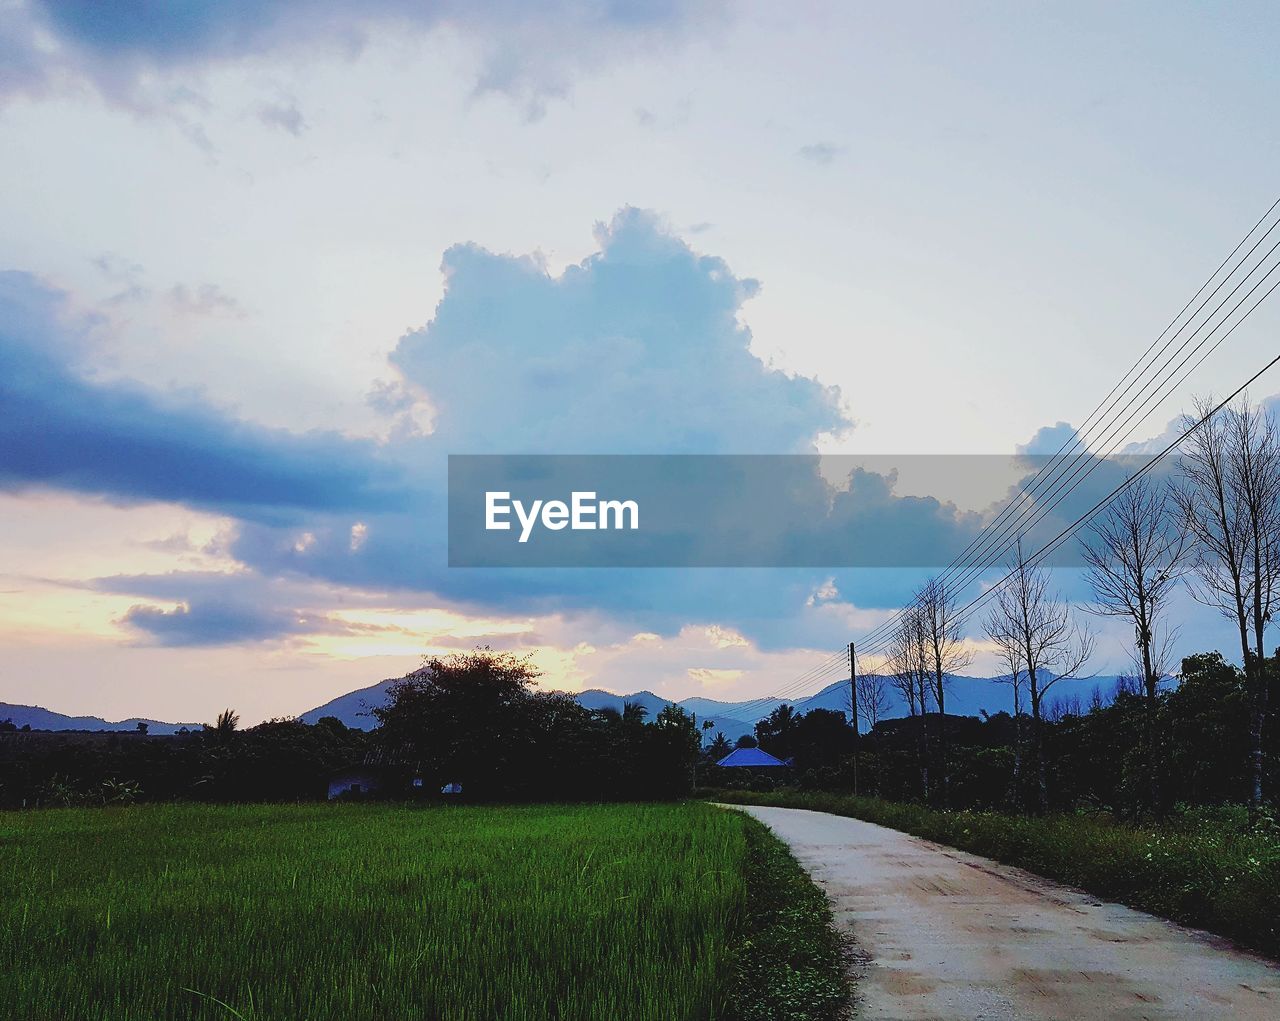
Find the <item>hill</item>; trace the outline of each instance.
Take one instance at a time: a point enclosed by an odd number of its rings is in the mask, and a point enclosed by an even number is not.
[[[150,734],[172,734],[183,728],[198,730],[203,726],[198,723],[170,723],[149,719],[131,718],[119,721],[110,721],[94,716],[70,716],[41,707],[0,702],[0,722],[11,721],[18,729],[28,725],[32,730],[67,731],[135,731],[139,722],[146,723]]]
[[[755,723],[780,704],[780,699],[726,701],[696,696],[673,702],[647,690],[622,695],[601,689],[588,689],[574,695],[588,709],[610,708],[621,712],[626,702],[642,704],[651,720],[668,704],[675,704],[696,715],[699,721],[712,720],[715,728],[732,741],[753,731]],[[948,714],[974,716],[1013,710],[1011,687],[994,679],[956,675],[950,678],[947,703]],[[387,691],[399,678],[391,678],[339,696],[298,716],[304,722],[313,724],[323,717],[335,717],[349,727],[368,730],[376,726],[369,710],[387,703]],[[30,725],[33,730],[127,731],[136,729],[138,718],[113,722],[92,716],[69,716],[39,707],[0,703],[0,721],[11,718],[16,726]],[[1065,679],[1054,685],[1047,702],[1078,700],[1086,708],[1095,686],[1107,700],[1115,687],[1116,676],[1108,675],[1082,680]],[[849,683],[840,679],[810,696],[790,702],[802,713],[819,708],[849,713]],[[892,684],[888,686],[889,706],[884,718],[905,717],[908,708]],[[202,725],[145,720],[152,734],[173,734],[182,727],[197,729]]]
[[[367,730],[374,728],[376,724],[368,710],[387,704],[387,690],[401,678],[390,678],[369,686],[339,696],[320,706],[300,714],[299,719],[308,724],[314,724],[323,717],[335,717],[348,727]]]

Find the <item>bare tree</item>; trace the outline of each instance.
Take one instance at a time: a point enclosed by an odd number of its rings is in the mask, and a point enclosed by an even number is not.
[[[939,716],[939,746],[941,766],[940,793],[942,805],[947,806],[949,795],[949,766],[945,698],[950,676],[969,665],[973,658],[963,641],[960,618],[954,594],[936,579],[932,579],[915,595],[914,604],[918,609],[926,652],[926,679]]]
[[[869,731],[873,730],[890,707],[888,681],[882,673],[859,673],[856,681],[858,700],[858,716]]]
[[[1140,694],[1141,689],[1141,685],[1137,678],[1129,675],[1120,675],[1116,677],[1112,697],[1113,702],[1127,695],[1136,696]]]
[[[859,671],[856,678],[857,700],[857,717],[870,733],[890,709],[889,687],[890,681],[883,673]],[[878,793],[880,789],[880,768],[879,755],[872,758],[874,790]],[[845,702],[852,714],[852,693],[847,691]]]
[[[1015,803],[1020,803],[1023,786],[1023,751],[1025,744],[1022,694],[1025,689],[1026,677],[1021,646],[1014,635],[1001,629],[998,622],[992,618],[998,611],[998,607],[992,607],[985,627],[986,633],[996,646],[999,657],[1007,672],[1004,676],[993,679],[998,683],[1008,684],[1012,688],[1014,728],[1014,758],[1013,787]]]
[[[1187,534],[1173,512],[1174,505],[1167,488],[1155,485],[1140,476],[1113,499],[1105,512],[1094,521],[1089,534],[1082,541],[1082,550],[1095,600],[1091,609],[1095,614],[1128,618],[1134,626],[1135,663],[1140,670],[1145,697],[1143,739],[1147,776],[1147,794],[1151,810],[1159,812],[1159,781],[1156,748],[1156,702],[1159,682],[1168,674],[1169,631],[1161,619],[1168,600],[1182,572],[1188,547]]]
[[[927,715],[929,697],[928,666],[928,649],[923,621],[918,606],[912,605],[904,610],[901,621],[896,627],[890,640],[888,656],[894,685],[903,696],[912,718],[919,717],[917,732],[917,753],[923,797],[927,800],[929,793],[929,755],[927,725]]]
[[[1280,438],[1273,418],[1246,400],[1210,416],[1211,399],[1197,401],[1195,417],[1186,419],[1188,425],[1204,422],[1190,434],[1181,451],[1179,500],[1184,526],[1196,542],[1192,562],[1197,582],[1193,589],[1198,600],[1217,608],[1237,625],[1249,703],[1249,803],[1256,811],[1263,798],[1263,728],[1267,710],[1268,694],[1265,661],[1265,633],[1280,583]]]
[[[1026,560],[1019,541],[1014,562],[1006,580],[995,589],[995,602],[987,621],[987,635],[999,646],[1017,644],[1026,674],[1032,719],[1032,748],[1035,769],[1037,810],[1044,812],[1048,803],[1047,766],[1044,753],[1043,712],[1045,695],[1063,678],[1077,676],[1092,652],[1094,638],[1086,626],[1077,620],[1069,607],[1050,591],[1047,573]]]

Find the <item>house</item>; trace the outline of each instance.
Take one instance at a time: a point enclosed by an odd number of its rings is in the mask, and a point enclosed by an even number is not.
[[[375,797],[398,799],[420,797],[424,794],[424,774],[415,749],[408,744],[392,748],[377,746],[369,749],[360,763],[348,766],[332,774],[328,783],[328,799],[333,800],[340,797],[368,798]]]
[[[368,797],[380,795],[386,789],[388,780],[385,770],[375,767],[361,765],[348,768],[332,775],[329,780],[327,797],[331,800],[344,796],[351,797]]]
[[[736,749],[715,764],[725,767],[767,768],[785,768],[791,765],[791,761],[780,760],[757,747],[745,748]]]

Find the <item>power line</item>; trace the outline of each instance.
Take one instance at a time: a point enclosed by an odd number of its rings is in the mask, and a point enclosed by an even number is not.
[[[754,722],[754,720],[741,717],[736,714],[756,712],[775,700],[781,702],[799,689],[810,685],[816,680],[835,675],[837,670],[842,670],[847,651],[844,647],[819,664],[801,674],[769,695],[756,698],[735,707],[735,715],[721,714],[723,718],[734,719],[743,722]]]
[[[1117,411],[1111,413],[1244,265],[1280,223],[1280,218],[1269,226],[1179,327],[1187,312],[1280,205],[1278,198],[1115,385],[1074,433],[1008,505],[947,565],[942,580],[960,570],[963,588],[993,564],[1024,532],[1019,526],[1034,527],[1064,499],[1183,383],[1252,313],[1280,284],[1275,282],[1226,330],[1164,394],[1160,392],[1280,267],[1279,260],[1227,311],[1167,375],[1161,378],[1169,366],[1280,247],[1280,242],[1273,244],[1232,289],[1185,338],[1134,396]],[[1201,420],[1190,427],[1160,453],[1038,551],[1031,562],[1036,563],[1052,553],[1100,508],[1143,474],[1280,360],[1279,355]],[[734,708],[745,713],[843,669],[844,648],[796,678],[774,694]],[[887,650],[887,638],[908,610],[903,607],[864,636],[858,656],[879,654]],[[1081,475],[1082,465],[1063,481],[1060,459],[1065,452],[1083,445],[1087,468]],[[1115,443],[1101,458],[1089,451],[1087,443],[1101,419],[1106,419],[1106,443]],[[1008,574],[959,611],[961,623],[1012,574]],[[1036,504],[1030,502],[1043,485],[1060,480],[1049,496],[1053,502]],[[1030,521],[1025,520],[1029,509],[1036,511]],[[1007,539],[1015,527],[1019,529],[1014,539]],[[1145,397],[1154,384],[1153,400]],[[1059,468],[1050,475],[1054,462],[1059,462]],[[1072,464],[1082,456],[1074,454]]]
[[[992,542],[998,542],[1020,525],[1031,527],[1050,512],[1076,485],[1063,492],[1061,482],[1049,496],[1062,495],[1046,508],[1031,501],[1041,487],[1062,478],[1062,473],[1083,457],[1093,460],[1081,480],[1098,465],[1098,459],[1086,449],[1064,464],[1060,459],[1065,452],[1087,442],[1097,423],[1087,424],[1097,419],[1100,409],[1104,419],[1122,398],[1149,372],[1151,367],[1193,322],[1280,223],[1280,219],[1270,225],[1235,265],[1164,344],[1147,365],[1116,395],[1117,391],[1180,320],[1195,301],[1212,283],[1280,204],[1277,199],[1171,322],[1090,415],[1084,426],[1068,439],[1032,479],[992,522],[987,525],[945,569],[939,580],[945,584],[959,570],[964,578],[959,587],[967,584],[1007,551],[1007,547],[992,549]],[[1183,341],[1127,405],[1107,419],[1104,428],[1110,428],[1105,440],[1110,443],[1121,427],[1127,427],[1130,433],[1150,415],[1196,367],[1232,333],[1239,322],[1219,338],[1185,375],[1164,394],[1158,393],[1230,318],[1280,264],[1274,264],[1244,297],[1233,306],[1165,378],[1159,378],[1172,362],[1212,321],[1214,317],[1265,263],[1280,245],[1277,241],[1252,267],[1228,294]],[[1155,383],[1156,400],[1147,402],[1148,410],[1135,422],[1135,417],[1142,409],[1133,410],[1117,425],[1120,416],[1133,407],[1137,398],[1145,395]],[[878,640],[890,631],[902,617],[905,611],[898,611],[862,640]],[[1078,466],[1067,481],[1075,479],[1081,471]],[[1026,521],[1028,512],[1036,516],[1031,522]],[[1252,313],[1251,308],[1240,321]],[[1126,434],[1116,442],[1123,442]]]
[[[1163,394],[1159,394],[1212,337],[1280,266],[1279,261],[1246,294],[1190,353],[1183,358],[1157,386],[1158,397],[1144,408],[1138,407],[1108,433],[1101,443],[1105,449],[1099,454],[1086,452],[1070,462],[1076,465],[1071,474],[1064,477],[1059,473],[1057,483],[1042,502],[1032,511],[1029,520],[1026,511],[1006,524],[983,545],[987,552],[983,558],[965,567],[954,587],[963,588],[1010,551],[1017,538],[1039,523],[1088,478],[1091,473],[1117,450],[1132,434],[1234,331],[1280,284],[1272,284],[1245,314],[1216,340]]]
[[[1236,320],[1229,330],[1220,336],[1208,351],[1203,354],[1197,361],[1178,381],[1170,391],[1183,383],[1192,372],[1212,353],[1214,349],[1231,335],[1252,314],[1254,310],[1270,297],[1272,292],[1275,292],[1276,288],[1280,288],[1280,279],[1277,279],[1262,295],[1245,313]],[[1029,523],[1029,527],[1033,527],[1054,508],[1074,490],[1076,486],[1080,485],[1088,475],[1095,468],[1114,452],[1115,448],[1124,442],[1124,438],[1117,440],[1114,446],[1111,450],[1107,450],[1101,457],[1094,457],[1092,465],[1088,471],[1078,477],[1078,479],[1074,479],[1074,475],[1079,475],[1079,467],[1073,475],[1074,480],[1068,488],[1059,495],[1043,508],[1043,512],[1033,521]],[[1017,540],[1023,537],[1023,532],[1019,531],[1017,535],[1011,535],[1004,543],[1001,548],[987,558],[986,563],[973,567],[969,568],[961,579],[961,583],[955,587],[962,587],[976,579],[983,570],[994,565],[999,556],[1010,550]],[[1220,322],[1219,326],[1216,326],[1215,331],[1225,324],[1239,307],[1243,305],[1262,284],[1268,278],[1275,273],[1276,269],[1280,269],[1280,263],[1276,266],[1272,266],[1272,269],[1267,271],[1267,273],[1249,292],[1245,297],[1241,299],[1226,317]],[[868,642],[879,642],[878,649],[882,649],[887,632],[883,625],[875,630],[871,635],[866,636],[862,639],[865,645]],[[1180,370],[1187,362],[1187,358],[1184,358],[1183,362],[1180,362],[1178,367],[1175,368],[1175,372]],[[1146,473],[1152,465],[1148,463],[1143,469],[1143,473]],[[1138,423],[1145,420],[1152,412],[1148,411]],[[899,617],[905,614],[905,610],[899,613]],[[1053,549],[1057,548],[1056,544]],[[1049,555],[1047,553],[1043,555]]]
[[[1121,492],[1147,473],[1156,464],[1175,449],[1187,438],[1197,431],[1215,415],[1246,391],[1248,387],[1273,367],[1280,363],[1278,354],[1231,394],[1198,420],[1190,425],[1141,468],[1121,483],[1064,529],[1052,540],[1023,563],[1028,566],[1035,566],[1039,561],[1048,556]],[[957,615],[961,623],[980,605],[1018,572],[1015,567],[996,583],[959,610]]]
[[[1196,361],[1165,393],[1161,392],[1248,300],[1276,270],[1280,263],[1273,264],[1260,278],[1168,373],[1164,373],[1223,308],[1280,247],[1280,242],[1273,244],[1230,291],[1184,339],[1132,398],[1116,411],[1116,407],[1134,388],[1222,290],[1280,223],[1280,218],[1269,226],[1186,319],[1178,325],[1189,310],[1280,204],[1277,198],[1188,301],[1093,410],[1083,423],[1018,494],[948,565],[940,578],[944,582],[959,570],[961,580],[958,587],[966,586],[1006,553],[1026,528],[1035,526],[1073,491],[1143,422],[1227,339],[1280,284],[1273,284]],[[1036,554],[1036,562],[1051,554],[1079,527],[1126,486],[1143,475],[1193,430],[1188,430],[1160,454],[1103,499]],[[844,667],[841,661],[845,653],[843,649],[782,688],[778,694],[754,700],[735,709],[741,713],[797,690]],[[897,611],[862,638],[863,655],[878,655],[887,649],[887,638],[906,613],[906,608]],[[1103,445],[1114,442],[1114,446],[1099,457],[1088,449],[1088,441],[1102,419],[1106,435]],[[1074,463],[1079,462],[1082,454],[1074,454],[1069,464],[1061,464],[1062,454],[1081,446],[1085,460],[1065,480],[1062,474]],[[1010,577],[1006,577],[961,610],[961,621]],[[1278,358],[1259,371],[1219,407],[1223,407],[1272,366]],[[1048,495],[1049,502],[1033,503],[1033,498],[1043,486],[1057,481]],[[1204,424],[1202,419],[1193,429]]]
[[[1038,480],[1049,472],[1057,458],[1076,446],[1083,444],[1092,430],[1094,421],[1100,412],[1104,415],[1115,403],[1112,398],[1120,399],[1148,369],[1143,369],[1118,396],[1116,392],[1169,333],[1205,290],[1280,204],[1278,197],[1263,215],[1205,281],[1178,313],[1092,411],[1072,436],[1068,437],[1034,477],[1029,488],[1024,488],[1012,502],[1006,506],[989,527],[994,526],[1011,511],[1017,501],[1035,495]],[[1189,324],[1209,300],[1218,292],[1280,222],[1279,218],[1264,233],[1198,308],[1188,321]],[[958,556],[957,560],[963,558],[983,536],[981,532]],[[1174,338],[1170,339],[1155,357],[1159,357]],[[1174,337],[1185,328],[1185,324],[1175,332]]]

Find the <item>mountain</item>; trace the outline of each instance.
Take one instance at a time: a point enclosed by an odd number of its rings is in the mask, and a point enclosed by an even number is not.
[[[303,723],[314,724],[323,717],[335,717],[348,727],[366,730],[373,729],[377,723],[369,713],[371,708],[387,705],[387,691],[401,678],[390,678],[378,683],[340,696],[322,705],[301,714],[299,718]]]
[[[183,727],[193,730],[200,730],[203,724],[193,723],[170,723],[148,719],[133,718],[113,722],[94,716],[73,717],[37,706],[18,705],[0,702],[0,722],[8,720],[19,728],[28,726],[33,730],[64,731],[135,731],[139,722],[146,723],[150,734],[162,735],[175,733]]]
[[[622,695],[599,689],[587,689],[574,696],[585,708],[622,710],[626,702],[642,704],[650,721],[667,705],[675,704],[696,715],[700,722],[713,721],[710,733],[721,732],[731,741],[753,732],[755,723],[784,701],[777,698],[732,702],[694,696],[674,703],[648,690]],[[949,714],[976,716],[982,713],[1012,712],[1012,689],[994,679],[956,675],[949,678],[947,709]],[[324,717],[335,717],[349,727],[368,730],[376,725],[368,710],[386,704],[388,690],[399,678],[392,678],[345,694],[299,715],[301,720],[312,725]],[[72,717],[38,707],[0,703],[0,721],[11,719],[18,728],[27,723],[34,730],[136,730],[137,718],[112,723],[97,717]],[[1054,685],[1046,697],[1047,705],[1078,700],[1086,708],[1095,687],[1107,701],[1115,688],[1116,676],[1108,675],[1081,680],[1063,679]],[[811,696],[789,701],[800,713],[820,708],[849,713],[849,681],[839,679]],[[889,704],[884,718],[907,716],[907,705],[892,684],[886,684]],[[151,734],[172,734],[183,726],[198,730],[201,724],[182,724],[145,720]]]
[[[588,709],[611,709],[621,712],[625,703],[638,703],[646,709],[650,721],[666,706],[673,703],[696,715],[700,722],[711,720],[714,725],[709,733],[722,732],[731,741],[754,732],[754,725],[783,701],[777,698],[731,702],[696,696],[673,702],[647,690],[622,695],[600,689],[588,689],[576,694],[577,700]],[[946,697],[948,714],[977,716],[981,713],[1013,712],[1012,688],[993,679],[957,675],[950,678]],[[334,716],[350,727],[371,729],[375,721],[366,713],[371,706],[385,704],[386,690],[395,680],[388,680],[341,696],[300,716],[303,721],[313,723],[323,716]],[[1110,675],[1083,680],[1064,679],[1053,686],[1045,701],[1050,704],[1059,699],[1070,701],[1077,698],[1086,707],[1095,685],[1106,700],[1110,697],[1117,678]],[[825,708],[849,714],[849,682],[839,679],[811,696],[788,702],[801,712]],[[889,683],[887,718],[907,716],[907,707],[898,691]]]
[[[1013,689],[999,678],[983,678],[949,674],[946,692],[946,708],[949,715],[979,716],[983,713],[995,714],[1001,711],[1013,713]],[[1046,709],[1058,701],[1071,702],[1078,699],[1085,709],[1096,686],[1104,701],[1110,701],[1117,679],[1116,675],[1101,675],[1092,678],[1078,679],[1064,678],[1054,683],[1045,696]],[[849,712],[849,681],[840,679],[814,695],[792,703],[798,711],[805,712],[818,708]],[[908,716],[908,709],[904,699],[891,682],[886,681],[889,705],[884,718]],[[1024,686],[1022,697],[1023,712],[1030,712]]]

